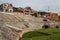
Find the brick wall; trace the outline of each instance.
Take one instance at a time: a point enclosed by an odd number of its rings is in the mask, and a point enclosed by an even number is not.
[[[58,18],[58,14],[52,13],[48,15],[47,18],[57,20]]]

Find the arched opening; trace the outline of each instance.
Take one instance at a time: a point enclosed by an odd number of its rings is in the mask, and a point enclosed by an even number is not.
[[[56,28],[59,28],[58,24],[57,26],[56,24]]]
[[[47,25],[43,25],[42,28],[49,28],[51,26]]]
[[[47,21],[47,19],[43,19],[43,21]]]
[[[12,10],[9,11],[12,12]]]

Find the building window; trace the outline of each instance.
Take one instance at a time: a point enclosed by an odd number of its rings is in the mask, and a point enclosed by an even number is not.
[[[5,8],[5,7],[4,6],[4,8]]]
[[[8,6],[6,4],[3,6]]]

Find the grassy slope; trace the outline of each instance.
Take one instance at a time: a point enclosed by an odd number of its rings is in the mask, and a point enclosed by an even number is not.
[[[22,40],[32,40],[30,39],[35,40],[60,40],[60,28],[52,28],[48,29],[42,29],[29,32],[24,34]]]

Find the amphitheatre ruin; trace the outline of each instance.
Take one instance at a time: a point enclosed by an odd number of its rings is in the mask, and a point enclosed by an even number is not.
[[[57,26],[55,26],[59,23],[58,22],[52,21],[48,19],[46,20],[42,20],[45,18],[38,17],[40,18],[36,18],[32,16],[26,16],[20,17],[16,15],[13,14],[15,13],[11,14],[5,13],[7,14],[3,13],[0,13],[0,40],[19,40],[19,38],[21,38],[24,33],[35,30],[45,28],[55,28],[53,27],[57,28],[55,27],[60,27],[59,25]]]

